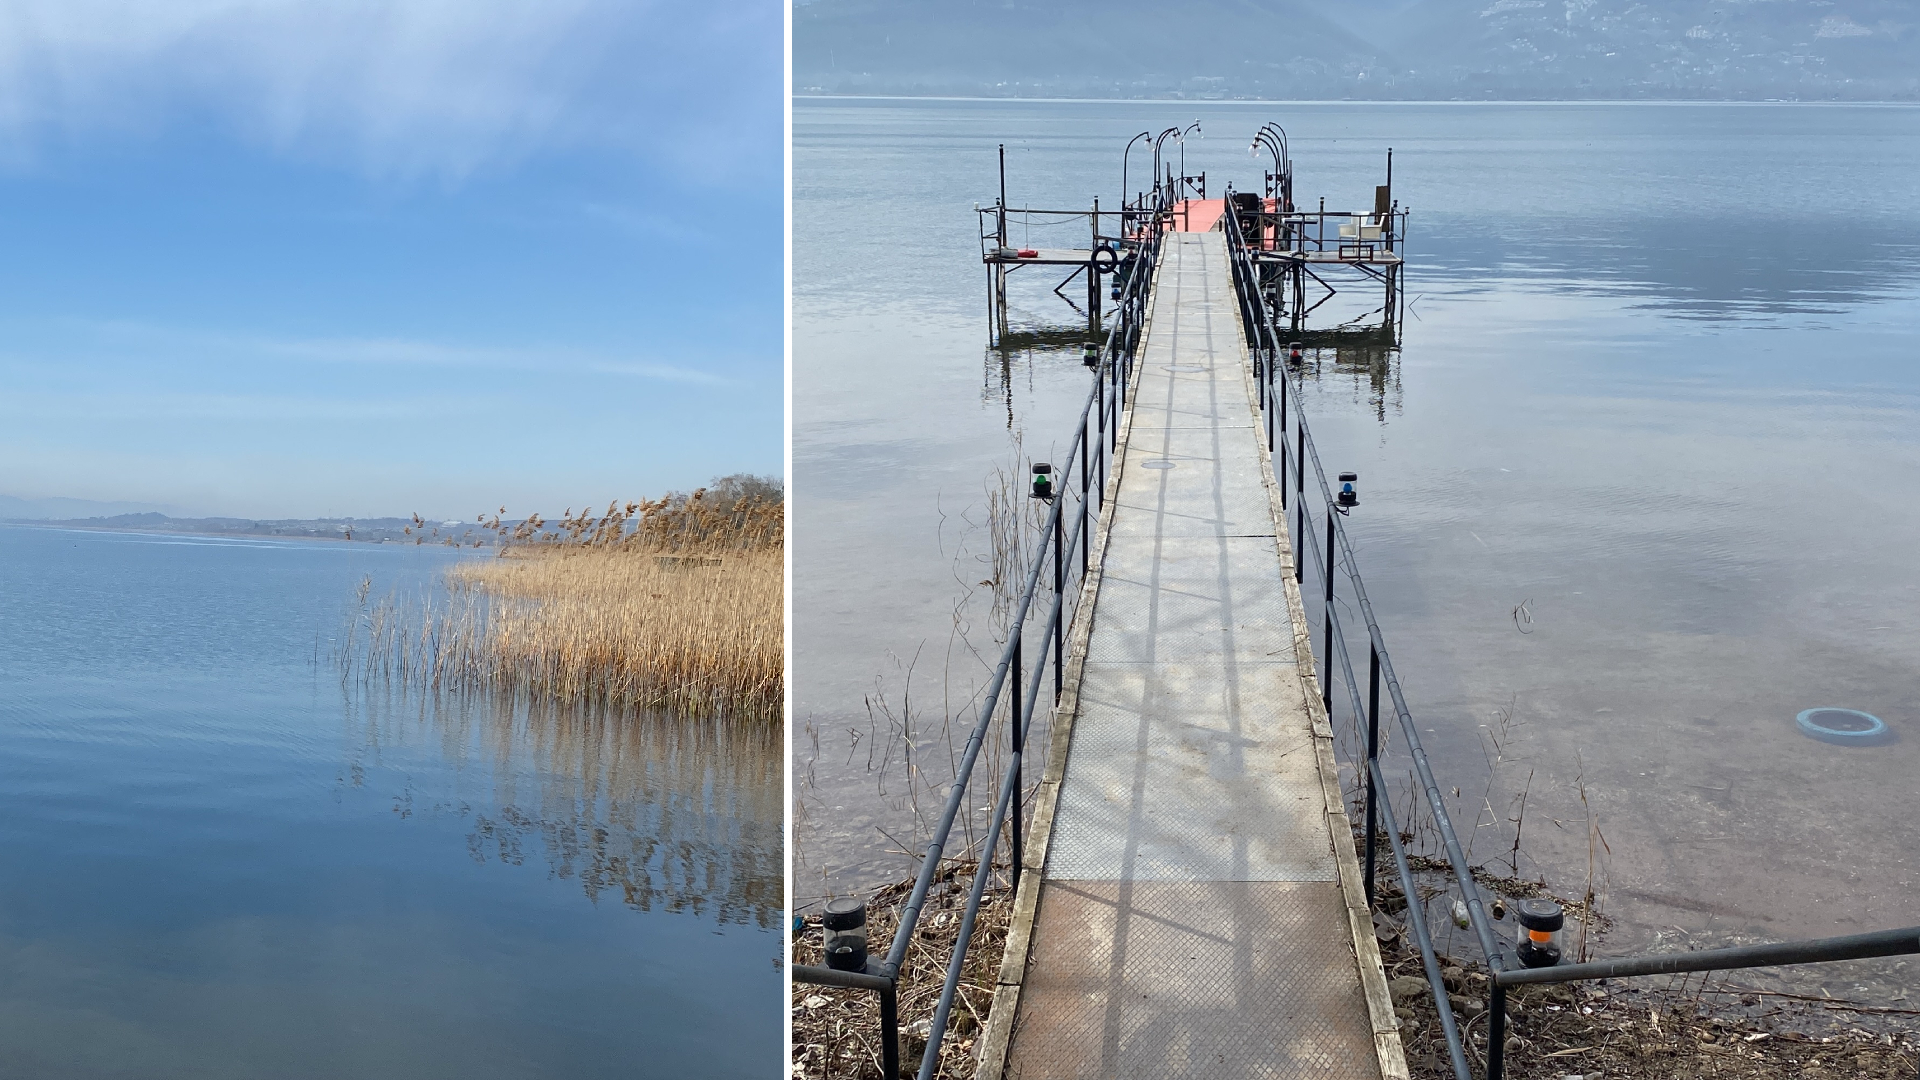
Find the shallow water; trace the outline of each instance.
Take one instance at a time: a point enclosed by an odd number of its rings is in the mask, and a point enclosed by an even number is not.
[[[413,695],[342,681],[332,653],[363,578],[376,590],[425,588],[451,555],[430,549],[331,543],[279,543],[0,527],[0,856],[1,1054],[16,1074],[40,1077],[412,1077],[761,1076],[780,1052],[781,752],[777,730]]]
[[[1520,869],[1577,894],[1588,879],[1588,820],[1600,823],[1593,880],[1618,923],[1610,948],[1835,933],[1920,923],[1908,821],[1920,807],[1920,567],[1920,364],[1920,109],[1862,106],[1007,103],[802,100],[795,105],[795,720],[818,733],[819,751],[798,736],[800,896],[905,874],[893,837],[912,823],[897,782],[885,796],[847,731],[870,731],[863,695],[904,688],[895,658],[923,650],[914,686],[930,736],[983,670],[977,660],[945,664],[954,608],[969,577],[955,568],[951,525],[1023,431],[1028,450],[1065,435],[1086,378],[1071,350],[1018,356],[1005,391],[984,350],[984,292],[970,207],[995,195],[994,145],[1007,143],[1010,203],[1071,208],[1118,201],[1121,147],[1134,132],[1202,118],[1205,135],[1186,144],[1187,170],[1256,187],[1246,141],[1269,118],[1290,130],[1300,201],[1366,206],[1392,145],[1396,196],[1412,209],[1407,336],[1399,353],[1310,356],[1307,405],[1326,467],[1360,472],[1362,506],[1349,523],[1376,608],[1443,784],[1461,787],[1455,818],[1482,856],[1512,844],[1512,824],[1470,825],[1519,813],[1512,797],[1527,791]],[[1896,740],[1870,750],[1829,746],[1798,733],[1794,714],[1816,705],[1861,708],[1887,721]],[[1015,301],[1030,324],[1071,325],[1067,308],[1030,283]],[[1505,732],[1490,786],[1488,737]]]

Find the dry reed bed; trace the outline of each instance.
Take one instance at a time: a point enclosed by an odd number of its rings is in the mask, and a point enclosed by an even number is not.
[[[481,522],[500,536],[500,557],[458,564],[446,572],[444,594],[368,602],[366,585],[342,652],[344,665],[364,678],[390,678],[435,689],[492,690],[563,702],[593,701],[703,715],[723,714],[777,719],[783,703],[783,515],[780,503],[752,499],[710,500],[703,489],[683,498],[610,506],[604,515],[567,515],[554,530],[536,515],[517,525]]]
[[[494,685],[563,700],[608,699],[644,706],[669,706],[700,713],[717,710],[777,715],[783,693],[782,558],[778,550],[739,552],[696,565],[646,551],[557,549],[510,553],[496,560],[459,565],[448,577],[469,595],[484,598],[489,616],[485,634],[465,639],[478,647],[476,655],[463,659]]]

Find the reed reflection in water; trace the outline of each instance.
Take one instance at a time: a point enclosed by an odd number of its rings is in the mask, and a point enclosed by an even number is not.
[[[358,787],[384,756],[405,748],[434,747],[455,778],[451,790],[418,807],[411,787],[396,797],[396,813],[453,814],[469,821],[467,846],[475,861],[519,866],[544,862],[553,878],[575,882],[595,905],[612,896],[635,911],[683,912],[729,924],[774,928],[783,907],[782,732],[774,725],[631,710],[591,703],[555,704],[502,695],[427,693],[374,684],[348,696],[349,762],[344,781]]]

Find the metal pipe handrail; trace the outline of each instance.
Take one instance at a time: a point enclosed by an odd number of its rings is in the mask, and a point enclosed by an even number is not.
[[[1407,738],[1409,754],[1413,757],[1416,773],[1424,789],[1452,869],[1460,881],[1470,920],[1491,968],[1497,970],[1504,961],[1465,856],[1445,806],[1440,786],[1435,780],[1403,694],[1359,574],[1345,529],[1336,524],[1333,534],[1345,558],[1349,580],[1356,589],[1359,608],[1378,658],[1382,675]],[[1318,485],[1327,504],[1333,505],[1332,495],[1311,436],[1302,422],[1299,429],[1308,460],[1312,461]]]
[[[1390,800],[1369,798],[1369,814],[1379,811],[1407,906],[1406,924],[1413,935],[1430,988],[1434,994],[1443,1035],[1457,1080],[1471,1080],[1471,1068],[1465,1056],[1465,1046],[1452,1013],[1450,999],[1426,920],[1426,912],[1410,868]],[[1336,615],[1330,622],[1332,649],[1339,657],[1355,716],[1377,713],[1377,694],[1373,711],[1363,707],[1342,625]],[[1387,783],[1379,763],[1379,741],[1370,737],[1367,762],[1369,794],[1387,790]],[[1323,575],[1332,571],[1311,530],[1302,532]],[[1374,903],[1373,860],[1369,851],[1365,893],[1370,909]]]
[[[1469,915],[1491,967],[1498,963],[1498,950],[1464,854],[1445,807],[1440,788],[1433,776],[1420,740],[1358,570],[1340,515],[1329,510],[1330,534],[1345,557],[1348,579],[1357,591],[1358,605],[1411,753],[1453,870],[1461,878]],[[1331,508],[1336,503],[1303,414],[1298,385],[1293,396],[1296,410],[1295,428],[1301,452],[1296,467],[1303,469],[1310,460],[1324,506]],[[1278,331],[1264,311],[1264,304],[1257,289],[1251,289],[1248,303],[1261,313],[1272,340],[1278,341]],[[1228,216],[1229,235],[1240,259],[1247,259],[1247,250],[1233,214]],[[1272,378],[1274,365],[1268,364],[1266,373]],[[1287,416],[1279,417],[1284,432]],[[1283,372],[1281,378],[1292,379],[1291,373]]]
[[[1065,571],[1074,550],[1086,561],[1089,512],[1096,501],[1103,502],[1108,463],[1117,448],[1119,410],[1133,374],[1133,358],[1165,217],[1165,198],[1160,196],[1122,292],[1122,300],[1103,343],[1094,378],[1080,416],[1080,429],[1058,475],[1069,476],[1076,463],[1081,469],[1081,491],[1071,534],[1064,527],[1065,490],[1053,501],[998,663],[958,766],[940,820],[928,844],[886,956],[860,973],[797,965],[792,972],[795,981],[878,990],[882,998],[883,1069],[892,1077],[898,1070],[896,998],[900,969],[970,784],[981,751],[1009,684],[1013,695],[1009,721],[1013,757],[1000,784],[954,952],[932,1020],[918,1076],[929,1080],[936,1070],[950,1012],[1003,825],[1011,821],[1013,847],[1011,872],[1016,888],[1019,881],[1024,747],[1051,651],[1057,692],[1062,672],[1062,621],[1067,617]],[[1029,613],[1050,553],[1054,568],[1054,600],[1040,629],[1041,641],[1022,708],[1023,654]],[[1097,469],[1088,467],[1096,454],[1100,460]]]
[[[1485,1076],[1497,1080],[1503,1076],[1507,989],[1514,986],[1825,962],[1920,953],[1920,927],[1762,945],[1624,958],[1538,968],[1509,968],[1452,825],[1396,675],[1316,447],[1308,431],[1301,397],[1304,383],[1283,370],[1276,377],[1277,354],[1278,332],[1260,294],[1257,264],[1233,213],[1224,216],[1231,262],[1249,332],[1271,451],[1277,446],[1283,511],[1289,462],[1285,425],[1294,423],[1295,543],[1303,556],[1309,554],[1326,584],[1323,701],[1330,707],[1336,659],[1355,717],[1368,719],[1366,774],[1367,788],[1366,897],[1373,906],[1377,814],[1384,827],[1407,908],[1407,921],[1435,999],[1452,1066],[1459,1080],[1469,1080],[1472,1074],[1426,923],[1426,913],[1410,869],[1380,763],[1378,685],[1383,676],[1415,769],[1490,972]],[[1371,701],[1363,705],[1332,587],[1336,567],[1343,562],[1368,633]],[[1305,528],[1305,472],[1310,462],[1326,513],[1328,538],[1324,549],[1313,531]],[[1270,383],[1277,377],[1281,386],[1277,403]],[[1277,417],[1280,438],[1273,436]]]
[[[1536,984],[1802,964],[1882,957],[1920,953],[1920,926],[1850,935],[1688,952],[1660,954],[1540,968],[1522,968],[1502,972],[1494,977],[1502,985]]]
[[[919,1072],[919,1080],[930,1080],[937,1068],[939,1051],[971,938],[972,927],[992,869],[992,857],[1001,828],[1021,786],[1021,743],[1031,722],[1038,686],[1053,632],[1064,611],[1064,596],[1057,593],[1049,620],[1041,634],[1040,654],[1035,663],[1035,687],[1027,696],[1025,714],[1009,718],[1020,738],[1015,741],[1014,760],[1009,764],[985,838],[972,889],[962,917],[960,935],[930,1026],[927,1046]],[[1017,665],[1024,636],[1024,624],[1048,550],[1048,539],[1059,534],[1060,501],[1051,506],[1040,549],[1036,554],[1000,666],[982,711],[976,734],[983,732],[997,709],[1000,686],[1009,659]],[[910,895],[908,911],[902,917],[888,961],[892,971],[897,972],[917,921],[919,906]],[[1086,421],[1105,380],[1097,379],[1082,414],[1081,431],[1069,453],[1063,475],[1071,469],[1074,458],[1084,450],[1091,452]],[[921,877],[929,882],[938,860],[943,835],[930,843]],[[971,766],[970,760],[949,801],[957,805]],[[1129,292],[1136,295],[1144,288],[1145,277],[1137,272],[1128,282]],[[1012,876],[1017,887],[1022,851],[1012,851]],[[1076,546],[1084,540],[1084,502],[1075,531]],[[1113,343],[1120,332],[1118,321],[1108,340]],[[1110,352],[1105,361],[1113,365],[1118,356]],[[920,903],[924,903],[924,889],[916,888]],[[944,832],[950,832],[952,822],[948,820]],[[1100,450],[1108,450],[1104,438]],[[1019,672],[1013,672],[1017,688]]]
[[[1293,414],[1279,413],[1280,485],[1284,493],[1288,462],[1286,426],[1291,421],[1297,449],[1292,458],[1296,484],[1296,545],[1312,550],[1326,586],[1324,613],[1326,640],[1323,663],[1323,703],[1330,706],[1336,638],[1356,714],[1369,716],[1367,814],[1371,823],[1386,800],[1379,797],[1385,786],[1378,774],[1377,691],[1374,711],[1362,713],[1339,615],[1332,596],[1335,571],[1344,554],[1348,577],[1358,591],[1367,628],[1374,676],[1385,675],[1393,704],[1452,870],[1459,882],[1473,929],[1490,971],[1498,972],[1505,966],[1482,901],[1426,757],[1359,576],[1352,548],[1305,420],[1301,386],[1292,386]],[[1277,343],[1280,337],[1259,292],[1257,272],[1235,214],[1225,215],[1230,251],[1239,266],[1235,280],[1250,282],[1254,287],[1242,287],[1243,303],[1259,323],[1265,340]],[[1323,553],[1318,537],[1304,527],[1304,480],[1310,462],[1326,514],[1328,544]],[[1436,1001],[1444,1000],[1445,991],[1430,938],[1423,932],[1415,937]],[[1457,1073],[1465,1063],[1465,1049],[1452,1025],[1442,1025]],[[1490,985],[1490,1012],[1504,1005],[1504,987]],[[1376,836],[1371,829],[1367,836],[1367,868],[1373,870]],[[1503,1049],[1490,1042],[1490,1069],[1497,1069]],[[1273,380],[1278,356],[1262,365],[1265,379]],[[1407,889],[1409,912],[1421,912],[1416,892]],[[1262,405],[1271,408],[1272,392],[1262,389]],[[1364,887],[1370,905],[1374,900],[1371,876]],[[1278,376],[1284,387],[1293,377],[1283,369]],[[1468,1073],[1461,1072],[1457,1080],[1468,1080]]]
[[[1465,1045],[1452,1011],[1451,1001],[1427,924],[1424,904],[1420,898],[1389,799],[1380,799],[1379,808],[1403,895],[1407,904],[1405,924],[1413,935],[1431,991],[1434,995],[1443,1036],[1457,1080],[1472,1080],[1472,1070],[1465,1054]],[[1376,755],[1369,763],[1370,778],[1384,791],[1386,784]]]

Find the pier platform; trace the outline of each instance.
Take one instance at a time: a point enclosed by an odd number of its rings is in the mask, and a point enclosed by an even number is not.
[[[1087,582],[1091,619],[1077,625],[1047,771],[1040,787],[1022,889],[999,986],[979,1051],[984,1080],[1140,1080],[1326,1077],[1402,1080],[1407,1074],[1363,895],[1288,546],[1275,520],[1280,510],[1222,232],[1168,233],[1156,276],[1113,495]]]

